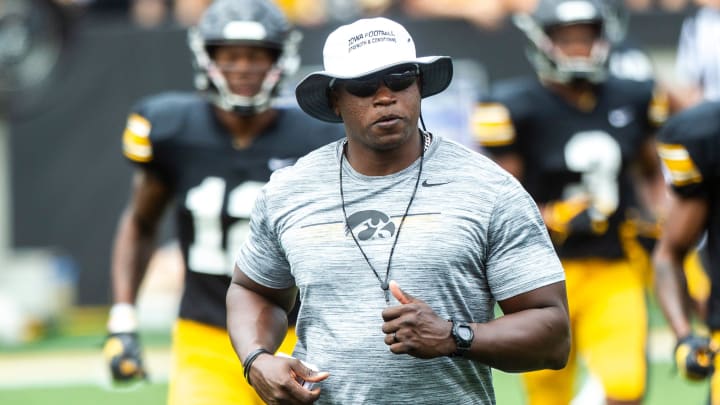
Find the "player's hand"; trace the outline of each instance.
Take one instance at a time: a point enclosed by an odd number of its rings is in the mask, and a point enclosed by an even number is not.
[[[299,360],[291,357],[275,356],[268,354],[262,354],[251,364],[248,381],[266,404],[312,404],[320,397],[320,387],[308,389],[302,383],[316,383],[324,380],[330,376],[328,372],[315,371],[307,367]]]
[[[451,335],[452,323],[441,317],[425,302],[403,291],[395,281],[390,281],[390,290],[394,297],[399,301],[401,305],[386,308],[382,313],[384,323],[381,330],[386,334],[384,341],[390,348],[391,352],[398,354],[407,354],[420,358],[431,358],[447,356],[456,350],[455,340]]]
[[[127,383],[146,379],[147,377],[143,364],[141,347],[137,333],[134,332],[130,333],[112,333],[107,336],[104,346],[103,353],[112,374],[113,381],[117,383]]]
[[[690,334],[679,340],[676,345],[674,354],[677,367],[680,374],[687,379],[695,381],[703,380],[712,374],[714,353],[711,349],[708,337],[701,337]]]

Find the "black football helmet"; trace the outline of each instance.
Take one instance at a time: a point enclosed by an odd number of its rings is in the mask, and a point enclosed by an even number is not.
[[[607,62],[610,49],[610,42],[607,34],[606,17],[604,7],[599,0],[539,0],[536,10],[529,14],[525,13],[513,15],[513,22],[527,37],[529,41],[527,52],[528,59],[541,79],[565,84],[577,81],[588,81],[594,83],[603,81],[607,75]],[[555,47],[548,33],[552,28],[577,24],[591,24],[597,26],[599,35],[596,39],[589,57],[569,57],[563,54]]]
[[[195,78],[195,85],[197,89],[205,92],[213,103],[223,109],[245,115],[251,115],[267,110],[270,106],[282,80],[296,71],[300,64],[298,48],[302,35],[297,31],[293,30],[282,11],[269,0],[215,0],[204,13],[199,24],[188,31],[188,42],[194,58]],[[222,72],[210,57],[209,48],[224,45],[246,45],[263,47],[275,51],[278,56],[274,66],[266,75],[260,91],[252,97],[235,94],[231,91]]]

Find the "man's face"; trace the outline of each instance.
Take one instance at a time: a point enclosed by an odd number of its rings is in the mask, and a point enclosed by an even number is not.
[[[373,150],[388,150],[400,146],[412,136],[417,135],[417,124],[419,117],[421,99],[418,70],[415,66],[390,69],[355,81],[339,81],[333,86],[332,97],[335,111],[342,117],[349,137]]]
[[[273,65],[275,61],[275,56],[270,49],[253,46],[239,45],[222,45],[214,48],[211,54],[213,61],[223,74],[232,93],[242,96],[252,97],[256,95],[260,90],[266,75]]]
[[[590,57],[595,43],[598,39],[600,34],[598,26],[591,24],[574,24],[572,25],[560,26],[549,29],[548,34],[554,46],[556,53],[565,57],[572,58],[586,58]]]

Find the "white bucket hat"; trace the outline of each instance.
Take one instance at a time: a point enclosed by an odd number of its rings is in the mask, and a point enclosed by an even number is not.
[[[361,19],[351,24],[340,26],[328,36],[323,51],[324,70],[309,74],[298,84],[295,91],[298,104],[308,114],[320,120],[331,122],[343,122],[332,108],[328,96],[330,82],[334,79],[349,79],[358,78],[399,65],[408,64],[418,64],[421,74],[421,97],[425,98],[441,92],[447,88],[452,78],[453,70],[451,57],[444,56],[417,57],[414,43],[410,35],[402,25],[386,18]]]

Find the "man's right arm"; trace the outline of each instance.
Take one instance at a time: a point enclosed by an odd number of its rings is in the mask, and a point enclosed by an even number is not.
[[[236,265],[231,283],[227,293],[226,301],[227,311],[227,324],[232,343],[238,356],[243,360],[251,352],[257,349],[262,348],[274,353],[280,345],[287,332],[287,314],[294,305],[297,291],[295,287],[284,289],[272,289],[261,285],[252,280]]]
[[[282,342],[287,332],[288,325],[287,314],[294,306],[298,288],[274,289],[260,285],[251,279],[236,265],[231,283],[226,296],[227,316],[227,327],[234,350],[246,368],[245,376],[261,398],[267,401],[274,400],[290,400],[301,403],[312,403],[320,396],[320,389],[306,390],[293,376],[309,382],[317,382],[327,378],[328,374],[323,372],[317,373],[309,369],[298,360],[273,355]],[[267,351],[258,355],[258,350]]]

